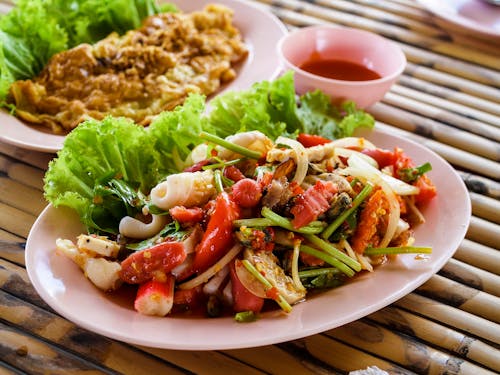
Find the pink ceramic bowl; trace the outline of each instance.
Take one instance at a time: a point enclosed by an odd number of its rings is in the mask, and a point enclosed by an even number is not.
[[[286,69],[292,69],[295,73],[295,80],[296,90],[299,94],[320,89],[331,97],[333,102],[338,103],[347,100],[354,100],[360,108],[366,108],[382,99],[385,94],[403,71],[406,64],[406,57],[398,45],[376,34],[358,29],[325,25],[302,28],[290,33],[281,39],[278,45],[278,52]],[[319,75],[310,73],[300,68],[305,63],[313,56],[318,59],[331,60],[338,60],[363,66],[378,74],[380,78],[368,80],[357,81],[327,78]]]

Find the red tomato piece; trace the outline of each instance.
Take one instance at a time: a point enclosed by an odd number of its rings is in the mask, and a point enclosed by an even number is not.
[[[174,306],[174,310],[179,312],[184,311],[199,311],[203,306],[205,301],[205,297],[202,290],[202,286],[199,286],[194,288],[185,290],[181,289],[175,290],[173,302]]]
[[[240,281],[236,273],[235,266],[244,267],[239,260],[230,263],[230,275],[233,299],[233,309],[235,312],[252,311],[255,313],[259,313],[264,305],[264,299],[255,295],[248,290]],[[234,264],[238,261],[238,265]]]
[[[292,224],[296,229],[308,224],[316,219],[321,214],[325,212],[330,206],[329,202],[333,197],[337,191],[337,186],[330,181],[325,182],[318,180],[314,186],[310,187],[302,194],[298,195],[293,206],[290,211],[294,216]]]
[[[236,182],[241,180],[246,178],[245,177],[245,176],[237,167],[233,166],[228,166],[224,168],[224,176]]]
[[[134,284],[140,284],[152,279],[157,273],[161,273],[165,274],[170,272],[174,268],[185,260],[187,255],[183,244],[179,242],[164,242],[149,248],[133,253],[126,258],[121,264],[120,277],[124,282]]]
[[[395,153],[389,150],[381,149],[378,148],[374,149],[363,149],[361,152],[366,155],[371,157],[376,160],[379,166],[379,168],[383,168],[387,166],[392,165],[396,162],[397,157]]]
[[[232,192],[233,198],[236,203],[242,207],[248,208],[255,207],[259,203],[262,196],[262,191],[260,185],[256,181],[249,178],[245,178],[235,183],[232,187]]]
[[[204,211],[199,207],[187,208],[183,206],[176,206],[168,210],[173,219],[181,223],[195,223],[199,222],[203,219],[204,215]]]
[[[427,175],[424,174],[417,179],[414,183],[412,184],[420,189],[419,193],[415,197],[415,203],[419,205],[425,205],[433,198],[437,195],[437,191],[435,186],[432,182]],[[400,172],[401,169],[412,168],[416,167],[411,158],[404,153],[402,149],[396,148],[394,152],[397,158],[394,164],[394,177],[399,178]]]
[[[314,256],[303,252],[300,252],[299,257],[300,255],[300,260],[307,266],[311,267],[322,266],[325,264],[325,261]]]
[[[238,205],[233,202],[227,193],[223,192],[217,196],[215,203],[215,207],[207,225],[207,228],[204,234],[201,242],[196,249],[193,265],[194,272],[202,272],[218,261],[230,248],[233,244],[233,221],[239,218],[240,212]]]
[[[415,203],[418,205],[424,205],[426,204],[437,195],[437,191],[435,186],[429,178],[425,174],[416,181],[415,185],[420,189],[419,194],[415,196]]]
[[[297,138],[297,141],[301,143],[304,147],[311,147],[325,144],[331,142],[331,140],[318,135],[314,135],[310,134],[300,133]]]

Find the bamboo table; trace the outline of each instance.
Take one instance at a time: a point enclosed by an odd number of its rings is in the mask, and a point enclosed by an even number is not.
[[[52,155],[28,151],[0,142],[0,374],[121,373],[131,374],[188,373],[217,374],[273,374],[344,373],[374,365],[393,374],[485,374],[500,372],[500,57],[499,40],[480,40],[465,32],[451,34],[438,26],[430,15],[412,0],[377,1],[373,0],[315,0],[304,2],[293,0],[260,0],[261,4],[292,28],[321,23],[345,25],[369,30],[394,40],[403,48],[409,63],[402,77],[382,101],[370,109],[378,121],[377,126],[422,143],[443,157],[454,166],[469,189],[473,216],[465,239],[447,264],[423,286],[389,306],[362,319],[324,333],[275,345],[248,349],[216,351],[183,351],[151,349],[115,341],[85,330],[59,316],[42,301],[29,282],[24,265],[24,244],[31,225],[46,204],[42,196],[43,174]]]

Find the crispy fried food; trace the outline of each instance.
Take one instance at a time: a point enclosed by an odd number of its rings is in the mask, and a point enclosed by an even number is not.
[[[239,32],[232,24],[232,10],[220,5],[207,5],[204,10],[187,14],[166,13],[147,17],[139,29],[130,31],[122,36],[113,33],[94,45],[83,44],[53,56],[39,76],[31,80],[16,81],[10,88],[10,101],[17,106],[16,115],[29,122],[48,126],[56,133],[63,133],[72,129],[87,118],[103,119],[108,114],[127,117],[142,125],[148,125],[157,114],[165,110],[170,110],[182,103],[189,93],[195,92],[210,95],[220,88],[221,84],[236,78],[234,66],[246,56],[248,52]]]

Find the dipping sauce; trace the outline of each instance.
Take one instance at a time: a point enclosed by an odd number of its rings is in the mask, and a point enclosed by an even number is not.
[[[351,81],[360,81],[373,80],[381,78],[379,74],[363,65],[347,61],[331,59],[322,59],[313,55],[311,58],[298,67],[301,69],[313,74],[332,79]]]

